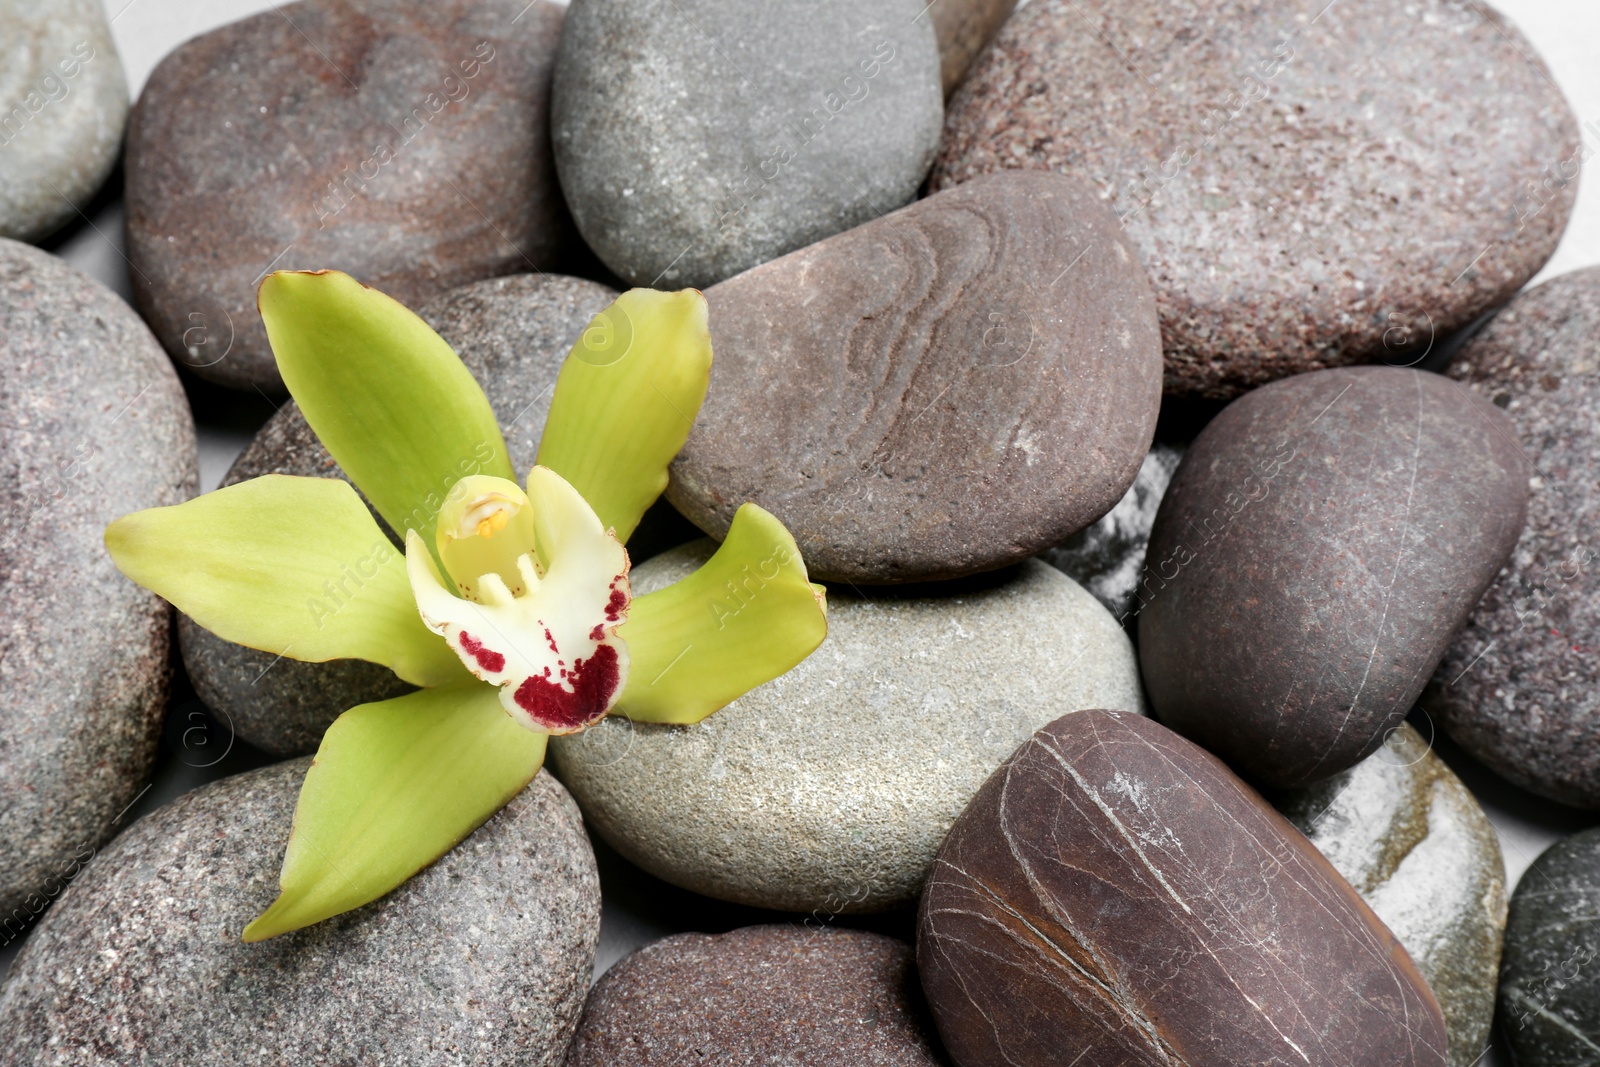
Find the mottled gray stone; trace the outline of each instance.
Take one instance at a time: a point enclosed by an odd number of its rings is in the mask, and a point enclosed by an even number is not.
[[[931,186],[935,191],[1005,167],[1049,169],[1081,176],[1121,216],[1158,292],[1168,392],[1226,397],[1291,374],[1358,362],[1402,362],[1511,297],[1550,258],[1570,215],[1583,155],[1578,126],[1553,78],[1523,35],[1484,0],[1296,0],[1269,4],[1250,0],[1037,0],[1016,11],[952,99]]]
[[[488,277],[562,267],[581,249],[557,185],[548,139],[548,99],[562,9],[543,0],[451,0],[419,6],[412,0],[318,0],[280,6],[194,38],[167,56],[151,75],[130,119],[126,165],[128,251],[138,305],[175,360],[222,385],[282,392],[283,388],[256,307],[256,284],[268,269],[340,269],[413,307],[448,289]]]
[[[932,19],[940,52],[942,85],[946,96],[950,95],[960,83],[973,60],[992,39],[1017,5],[1017,0],[935,0],[926,6],[926,16]]]
[[[169,682],[170,608],[117,572],[101,540],[106,523],[135,510],[179,503],[193,494],[198,471],[194,425],[177,376],[149,330],[117,296],[48,253],[0,238],[0,941],[8,940],[28,918],[41,911],[111,832],[148,777],[155,758]]]
[[[943,115],[938,48],[922,0],[814,0],[805,4],[752,4],[742,0],[573,0],[562,35],[552,102],[552,131],[561,184],[583,237],[606,264],[629,283],[664,288],[703,287],[900,207],[913,198],[933,159]]]
[[[823,645],[795,669],[691,727],[636,725],[614,716],[578,735],[552,739],[552,764],[583,807],[589,823],[626,857],[665,880],[723,900],[795,911],[868,912],[904,905],[916,897],[944,833],[986,776],[1040,725],[1069,711],[1105,706],[1144,711],[1132,648],[1113,618],[1082,588],[1043,562],[1029,561],[1017,569],[967,583],[862,596],[845,587],[829,588],[829,634]],[[692,573],[714,547],[705,540],[661,555],[632,572],[638,596]]]
[[[1499,990],[1499,1023],[1518,1067],[1591,1067],[1600,1061],[1600,921],[1600,829],[1588,829],[1556,843],[1539,856],[1524,873],[1510,902]]]
[[[1040,558],[1070,575],[1093,595],[1124,625],[1132,616],[1141,579],[1149,536],[1161,500],[1185,450],[1183,446],[1156,444],[1146,456],[1132,485],[1112,510],[1090,526],[1040,554]]]
[[[580,1014],[598,940],[600,903],[596,864],[576,807],[557,781],[542,773],[522,794],[445,856],[382,900],[303,930],[253,945],[240,941],[240,930],[273,900],[299,786],[309,759],[267,767],[205,786],[144,817],[94,860],[29,938],[0,991],[0,1064],[5,1067],[256,1064],[379,1064],[550,1067],[561,1064]]]
[[[1447,373],[1503,409],[1533,464],[1528,522],[1506,568],[1500,572],[1450,646],[1424,698],[1452,738],[1498,773],[1543,796],[1585,808],[1600,808],[1600,537],[1600,267],[1563,275],[1517,297],[1463,349]]]
[[[1348,769],[1372,753],[1411,710],[1456,632],[1512,551],[1525,519],[1530,467],[1500,409],[1441,375],[1403,368],[1362,366],[1322,370],[1270,383],[1230,403],[1192,443],[1162,500],[1149,541],[1147,575],[1137,591],[1141,672],[1155,713],[1162,722],[1212,751],[1252,782],[1275,788],[1300,788]]]
[[[32,241],[44,238],[75,217],[101,187],[117,161],[129,107],[128,84],[99,0],[0,0],[0,36],[6,60],[0,66],[0,236]]]
[[[743,928],[721,935],[679,934],[645,947],[612,967],[592,991],[565,1067],[665,1067],[670,1064],[706,1063],[722,1067],[941,1067],[946,1063],[930,1033],[910,945],[882,935],[822,926],[769,925]]]
[[[1355,891],[1307,840],[1214,756],[1149,719],[1091,708],[1043,727],[984,783],[939,850],[918,914],[917,959],[922,983],[944,1044],[959,1067],[1070,1067],[1072,1059],[1102,1067],[1446,1067],[1445,1029],[1439,1008],[1406,952]]]
[[[617,297],[615,291],[591,281],[547,274],[507,276],[462,286],[429,302],[418,311],[455,349],[484,388],[502,430],[514,469],[523,473],[533,466],[559,367],[591,318]],[[314,752],[324,731],[342,711],[358,703],[385,699],[411,690],[386,668],[354,659],[317,664],[291,660],[225,641],[182,617],[178,626],[184,661],[200,699],[229,717],[239,737],[272,754],[287,756]],[[272,473],[348,479],[311,430],[292,400],[271,418],[225,476],[223,486]]]
[[[1160,406],[1161,336],[1148,278],[1112,216],[1085,185],[1057,174],[1015,171],[970,182],[718,284],[706,292],[715,358],[705,405],[672,469],[669,499],[712,537],[723,537],[741,503],[752,500],[786,523],[818,580],[879,584],[952,578],[1019,563],[1100,518],[1125,494],[1150,446]]]
[[[1451,1067],[1475,1067],[1489,1045],[1507,907],[1504,865],[1496,832],[1470,792],[1411,726],[1405,723],[1385,740],[1384,746],[1355,767],[1313,787],[1276,798],[1275,803],[1361,895],[1408,952],[1439,1002],[1445,1021]]]

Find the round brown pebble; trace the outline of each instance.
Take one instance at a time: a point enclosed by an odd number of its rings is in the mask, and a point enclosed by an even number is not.
[[[1577,123],[1541,59],[1516,28],[1484,2],[1361,0],[1283,5],[1241,0],[1035,0],[1013,15],[952,100],[930,187],[939,190],[1003,168],[1043,168],[1073,174],[1090,183],[1123,220],[1154,282],[1160,306],[1168,392],[1226,397],[1290,374],[1358,362],[1410,363],[1429,345],[1515,294],[1553,252],[1571,211],[1582,157]]]
[[[728,1067],[940,1067],[945,1063],[927,1027],[911,947],[897,940],[871,933],[820,926],[771,925],[742,928],[723,935],[681,934],[656,942],[614,965],[592,990],[565,1067],[667,1067],[679,1064],[713,1064]]]

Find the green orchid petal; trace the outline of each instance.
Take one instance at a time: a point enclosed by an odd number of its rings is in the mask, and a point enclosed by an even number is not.
[[[257,300],[280,373],[313,430],[347,474],[395,531],[416,530],[431,542],[436,515],[458,480],[473,473],[515,479],[493,410],[478,384],[451,348],[422,319],[396,301],[337,271],[271,273],[261,284]]]
[[[645,512],[667,487],[669,464],[683,446],[706,394],[712,357],[705,297],[693,289],[670,294],[637,288],[627,292],[593,319],[564,363],[557,380],[537,460],[576,487],[607,526],[625,543]]]
[[[432,687],[466,676],[456,655],[422,623],[412,594],[403,554],[393,547],[351,485],[340,480],[270,475],[211,492],[179,505],[146,510],[119,518],[108,526],[104,537],[112,558],[127,577],[163,597],[202,626],[226,640],[293,659],[315,662],[349,658],[381,663],[412,684]]]
[[[452,848],[517,795],[535,777],[543,761],[547,738],[519,727],[502,710],[494,688],[475,681],[352,708],[329,728],[301,789],[280,879],[280,896],[242,932],[244,941],[257,941],[295,930],[379,899]]]
[[[629,680],[614,711],[636,721],[685,724],[697,722],[752,689],[790,670],[822,643],[827,631],[825,591],[810,582],[799,550],[785,526],[767,511],[748,503],[738,509],[725,541],[702,569],[663,590],[635,598],[620,632],[628,647],[631,663]]]

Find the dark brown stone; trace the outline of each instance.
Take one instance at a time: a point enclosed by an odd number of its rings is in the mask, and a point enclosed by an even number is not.
[[[932,20],[939,49],[943,89],[947,98],[960,83],[973,60],[992,39],[1015,8],[1018,0],[937,0],[927,6],[926,13]]]
[[[566,1067],[662,1067],[673,1064],[712,1064],[723,1067],[936,1067],[945,1063],[927,1029],[910,946],[882,935],[822,926],[771,925],[741,928],[722,935],[680,934],[652,944],[616,964],[592,989]]]
[[[928,882],[919,916],[918,965],[939,1032],[958,1067],[1061,1067],[1077,1059],[1095,1067],[1268,1067],[1445,1067],[1445,1034],[1439,1008],[1405,951],[1356,893],[1297,831],[1214,757],[1148,719],[1117,712],[1085,711],[1063,717],[1038,732],[990,778],[951,830]]]
[[[814,577],[877,584],[954,577],[1016,563],[1096,520],[1116,503],[1134,479],[1151,440],[1160,399],[1160,338],[1148,280],[1113,218],[1080,183],[1051,174],[1015,172],[951,190],[737,276],[708,290],[715,357],[707,401],[673,470],[669,496],[678,509],[716,538],[724,535],[738,506],[751,499],[781,518],[794,534]]]
[[[1450,647],[1425,696],[1426,705],[1459,744],[1505,777],[1546,797],[1585,808],[1600,808],[1600,548],[1600,529],[1600,267],[1564,275],[1519,296],[1464,348],[1448,373],[1503,410],[1534,465],[1527,526],[1505,570],[1498,575]]]
[[[174,359],[199,375],[238,388],[283,389],[255,307],[255,284],[268,269],[340,269],[414,307],[440,292],[482,278],[557,265],[578,241],[558,188],[548,142],[549,85],[562,10],[542,0],[453,0],[422,6],[403,0],[314,0],[282,6],[200,36],[174,51],[155,69],[132,114],[126,160],[128,250],[138,305]]]
[[[475,283],[449,292],[424,305],[418,313],[452,345],[486,391],[499,422],[514,469],[524,473],[533,465],[559,366],[592,317],[614,299],[617,293],[597,283],[555,275],[516,275]],[[341,712],[356,704],[399,695],[412,689],[383,667],[355,659],[309,664],[227,642],[180,616],[179,631],[184,661],[199,696],[207,705],[227,716],[238,736],[273,755],[290,756],[314,752],[324,731]],[[271,418],[225,476],[223,486],[272,473],[348,480],[291,400]]]
[[[1378,360],[1409,365],[1428,345],[1512,296],[1552,254],[1571,212],[1582,155],[1577,124],[1544,64],[1515,27],[1479,0],[1306,0],[1267,4],[1245,0],[1035,0],[1010,19],[952,100],[931,187],[938,190],[1005,167],[1050,169],[1081,176],[1122,216],[1156,287],[1166,348],[1166,391],[1228,398],[1264,382],[1313,369]]]
[[[1439,375],[1401,368],[1357,367],[1314,372],[1262,387],[1234,402],[1206,427],[1183,460],[1157,514],[1138,598],[1142,674],[1158,719],[1219,755],[1247,779],[1279,788],[1305,785],[1347,769],[1374,751],[1408,713],[1453,635],[1511,551],[1524,522],[1529,470],[1526,457],[1498,408]]]

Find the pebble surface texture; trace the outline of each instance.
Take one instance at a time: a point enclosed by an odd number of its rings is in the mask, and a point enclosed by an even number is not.
[[[926,8],[926,15],[932,19],[940,54],[942,83],[946,97],[950,95],[960,83],[973,60],[992,39],[1015,8],[1018,0],[936,0]]]
[[[681,934],[661,940],[631,955],[609,970],[592,992],[565,1067],[663,1067],[670,1064],[713,1064],[717,1067],[945,1067],[930,1036],[910,946],[882,935],[820,926],[771,925],[741,928],[723,935]]]
[[[1396,358],[1469,323],[1516,292],[1551,255],[1571,213],[1581,152],[1577,123],[1543,63],[1517,29],[1485,3],[1297,0],[1273,4],[1237,0],[1038,0],[1013,15],[952,100],[931,187],[940,190],[1005,167],[1049,169],[1081,176],[1122,217],[1155,286],[1160,307],[1168,392],[1228,398],[1269,380],[1331,366]]]
[[[1448,373],[1504,410],[1535,467],[1527,526],[1506,569],[1500,573],[1452,643],[1426,695],[1427,705],[1454,739],[1477,758],[1517,784],[1563,803],[1600,809],[1600,544],[1595,540],[1600,528],[1600,268],[1563,275],[1519,296],[1462,351]]]
[[[1265,386],[1234,402],[1213,420],[1190,447],[1158,511],[1139,594],[1141,668],[1153,708],[1162,722],[1216,753],[1247,779],[1279,789],[1304,786],[1349,768],[1372,753],[1411,709],[1454,634],[1512,550],[1524,523],[1530,469],[1501,410],[1442,376],[1401,368],[1355,367],[1315,372]]]
[[[985,783],[940,850],[920,907],[917,958],[923,986],[946,1048],[959,1067],[1060,1067],[1074,1056],[1096,1067],[1232,1067],[1241,1063],[1263,1067],[1445,1067],[1445,1033],[1438,1007],[1406,953],[1357,894],[1302,835],[1212,756],[1147,718],[1093,709],[1064,717],[1042,729]]]
[[[1591,829],[1559,841],[1536,859],[1523,876],[1511,901],[1499,990],[1499,1025],[1519,1067],[1592,1067],[1600,1044],[1600,905],[1600,830]]]
[[[1150,284],[1113,218],[1080,182],[1039,172],[1014,172],[954,189],[727,281],[707,292],[716,357],[705,407],[673,469],[669,497],[682,513],[715,538],[724,535],[738,506],[751,499],[782,519],[796,538],[814,578],[867,584],[945,579],[1018,563],[1100,518],[1125,494],[1149,448],[1160,403],[1160,336]]]
[[[1133,648],[1109,614],[1083,589],[1043,562],[1029,561],[1014,573],[927,591],[864,598],[846,587],[829,588],[829,639],[799,666],[692,727],[643,725],[612,717],[578,735],[551,739],[552,764],[583,807],[590,826],[633,862],[677,885],[717,898],[789,911],[843,913],[886,910],[914,901],[944,835],[983,780],[1040,725],[1079,708],[1108,706],[1144,711]],[[687,576],[708,557],[713,546],[702,540],[636,566],[631,578],[637,596]]]
[[[583,1005],[599,933],[600,891],[594,857],[572,798],[547,773],[444,857],[380,901],[298,932],[253,945],[240,941],[240,930],[272,901],[299,787],[309,759],[270,766],[206,786],[143,818],[93,861],[30,936],[0,991],[0,1065],[7,1067],[239,1064],[378,1064],[551,1067],[562,1063]]]
[[[103,184],[117,161],[129,107],[127,83],[102,7],[96,0],[0,0],[0,38],[4,38],[6,62],[0,66],[0,236],[33,241],[46,237],[77,216]]]
[[[0,939],[6,940],[61,892],[87,857],[112,833],[122,812],[138,795],[153,767],[169,685],[170,610],[164,602],[121,576],[105,551],[101,533],[108,522],[134,510],[180,503],[194,493],[198,467],[193,421],[177,376],[149,330],[117,296],[49,254],[0,238]]]
[[[1489,1047],[1507,906],[1504,865],[1496,832],[1470,792],[1410,725],[1403,725],[1386,739],[1384,746],[1355,767],[1317,785],[1277,799],[1277,806],[1362,896],[1407,951],[1438,1000],[1445,1020],[1451,1067],[1475,1067]]]
[[[631,284],[666,289],[705,286],[873,219],[910,201],[926,176],[938,143],[943,115],[938,48],[922,0],[813,0],[804,4],[751,4],[744,0],[573,0],[562,33],[552,108],[553,142],[562,185],[581,233],[603,262]]]
[[[557,275],[515,275],[469,284],[437,297],[418,313],[451,344],[483,387],[497,416],[514,469],[524,473],[533,466],[559,367],[591,318],[617,297],[615,291],[593,282]],[[202,702],[228,716],[239,737],[270,753],[284,757],[315,752],[324,731],[341,712],[358,703],[380,700],[411,691],[385,667],[357,660],[305,663],[227,642],[180,616],[179,629],[185,666]],[[224,486],[272,473],[348,480],[291,400],[270,419],[222,480]]]
[[[1097,522],[1040,554],[1041,558],[1078,581],[1120,621],[1127,625],[1133,614],[1151,529],[1161,500],[1185,450],[1179,446],[1157,444],[1145,458],[1135,480],[1121,501]]]
[[[268,269],[340,269],[412,307],[452,287],[488,277],[555,266],[578,244],[558,188],[548,142],[548,96],[562,12],[554,4],[521,0],[449,0],[422,8],[408,0],[332,0],[285,5],[200,36],[176,49],[155,69],[133,112],[126,161],[128,250],[139,306],[174,359],[222,385],[281,391],[282,385],[256,309],[256,284]]]

